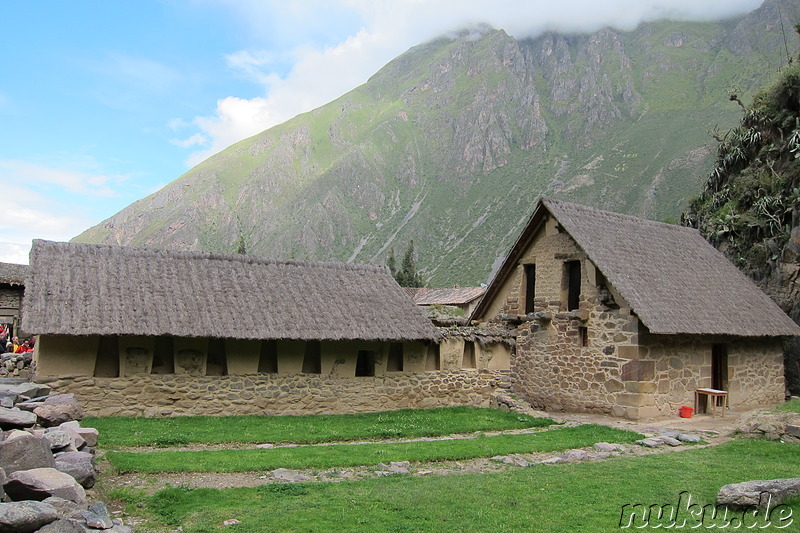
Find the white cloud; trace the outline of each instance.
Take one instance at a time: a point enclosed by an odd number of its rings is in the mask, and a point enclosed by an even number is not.
[[[111,176],[51,167],[20,160],[0,159],[0,171],[4,175],[0,182],[23,183],[32,189],[62,189],[68,192],[110,197],[117,194],[110,185],[113,182],[119,182],[125,180],[125,176]]]
[[[178,146],[186,148],[197,145],[203,145],[207,143],[208,139],[203,134],[197,133],[186,139],[171,139],[170,143]]]
[[[758,7],[761,0],[609,0],[520,1],[516,0],[395,0],[379,2],[374,0],[343,0],[336,4],[311,0],[290,3],[249,0],[216,0],[239,12],[254,34],[280,26],[286,33],[295,30],[302,34],[310,27],[318,30],[332,12],[349,12],[352,18],[360,21],[361,28],[332,47],[297,46],[288,53],[296,58],[288,74],[281,76],[269,69],[278,58],[285,59],[286,53],[250,49],[240,50],[225,56],[228,66],[250,80],[262,85],[265,95],[250,99],[231,96],[218,100],[214,115],[194,118],[193,123],[209,140],[208,148],[191,154],[186,163],[192,165],[236,142],[326,103],[363,83],[386,63],[410,47],[455,30],[485,22],[520,38],[534,36],[548,30],[568,32],[591,32],[607,26],[630,30],[643,21],[664,18],[700,20],[714,20],[741,14]]]

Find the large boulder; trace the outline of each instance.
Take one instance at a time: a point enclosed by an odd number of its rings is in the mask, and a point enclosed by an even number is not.
[[[758,480],[726,485],[719,490],[717,497],[718,504],[736,508],[775,506],[800,493],[800,478],[785,478],[770,480]]]
[[[33,412],[39,418],[39,422],[42,426],[47,427],[57,426],[65,422],[76,420],[80,420],[83,416],[82,409],[74,394],[70,393],[68,394],[61,394],[48,397],[40,406],[35,408]]]
[[[36,531],[50,523],[58,520],[58,513],[54,507],[46,503],[38,501],[20,501],[22,502],[0,503],[0,532],[31,533]]]
[[[87,504],[86,495],[84,489],[72,476],[59,471],[54,468],[38,468],[29,470],[18,471],[10,474],[4,486],[7,496],[15,501],[26,500],[43,500],[51,496],[55,496],[69,500],[82,505]]]
[[[48,442],[45,438],[35,436],[31,434],[17,436],[13,439],[0,442],[0,463],[8,476],[17,471],[48,467],[52,468],[56,465]]]
[[[94,462],[94,457],[91,453],[85,452],[66,452],[55,455],[55,468],[60,471],[70,475],[83,487],[87,489],[93,487],[96,480]]]
[[[0,392],[10,394],[14,394],[28,398],[34,398],[49,395],[51,388],[45,385],[25,381],[14,384],[0,384]]]
[[[12,408],[0,407],[0,429],[5,430],[11,429],[32,427],[36,423],[37,417],[32,413],[16,408]]]

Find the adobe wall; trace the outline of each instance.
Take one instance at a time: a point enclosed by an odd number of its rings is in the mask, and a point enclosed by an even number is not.
[[[86,416],[149,416],[264,414],[272,415],[331,414],[369,412],[407,408],[427,408],[462,405],[490,407],[492,394],[509,388],[509,370],[456,370],[418,373],[407,372],[387,374],[381,377],[344,378],[305,374],[288,375],[258,374],[239,376],[202,376],[146,374],[122,378],[98,378],[94,377],[46,378],[37,380],[50,386],[55,394],[72,392],[79,398]]]

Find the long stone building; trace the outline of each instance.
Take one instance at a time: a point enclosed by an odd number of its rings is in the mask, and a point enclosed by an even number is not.
[[[800,335],[800,328],[789,317],[730,262],[703,239],[696,230],[544,198],[539,204],[470,318],[482,324],[504,325],[516,335],[516,353],[512,360],[512,389],[539,407],[551,410],[592,411],[629,417],[676,416],[680,407],[693,405],[698,387],[727,391],[732,409],[742,409],[782,402],[785,394],[782,336]]]
[[[26,265],[7,263],[0,263],[0,322],[10,328],[11,335],[20,335],[18,326],[20,320],[25,284],[25,280],[28,270],[28,266]]]
[[[492,394],[509,383],[509,356],[502,342],[473,342],[473,337],[451,338],[440,351],[440,334],[382,266],[267,260],[241,255],[220,255],[98,245],[59,243],[38,240],[33,243],[23,319],[24,330],[38,335],[34,356],[37,380],[47,382],[58,392],[75,392],[90,415],[269,414],[301,414],[350,412],[465,404],[489,406]]]

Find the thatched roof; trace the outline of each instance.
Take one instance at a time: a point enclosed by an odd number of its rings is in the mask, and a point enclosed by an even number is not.
[[[764,293],[694,229],[652,221],[551,199],[543,199],[490,285],[486,295],[472,315],[478,317],[504,280],[512,271],[549,214],[555,218],[563,230],[570,235],[609,282],[628,303],[644,325],[654,334],[711,334],[745,336],[775,336],[800,334],[800,328]]]
[[[462,305],[470,303],[480,297],[486,291],[486,287],[457,287],[455,288],[406,288],[405,290],[417,305]]]
[[[101,245],[63,243],[35,240],[31,252],[31,271],[24,299],[23,330],[36,334],[101,335],[156,335],[248,339],[337,340],[348,339],[393,341],[435,339],[439,334],[383,266],[262,259],[249,256],[183,252]]]
[[[25,279],[29,269],[28,265],[9,263],[0,263],[0,283],[3,284],[25,286]]]

